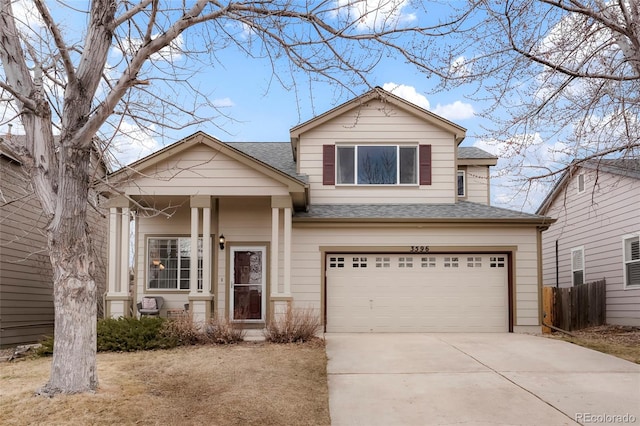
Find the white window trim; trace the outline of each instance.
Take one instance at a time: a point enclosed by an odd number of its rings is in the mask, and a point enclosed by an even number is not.
[[[369,143],[350,143],[346,144],[338,143],[335,144],[335,186],[380,187],[396,187],[400,186],[405,187],[419,186],[420,175],[419,150],[419,143],[414,143],[405,144],[401,143],[379,143],[381,144]],[[396,147],[397,154],[396,157],[396,183],[388,184],[366,184],[358,183],[358,147],[384,147],[382,146]],[[349,148],[354,147],[354,183],[339,183],[338,174],[339,161],[338,160],[338,154],[339,148]],[[400,148],[414,148],[415,152],[415,183],[400,183]]]
[[[578,246],[580,247],[575,247],[571,249],[570,265],[571,267],[571,280],[572,286],[576,285],[574,281],[574,272],[582,271],[582,283],[585,283],[586,272],[585,257],[584,246]],[[574,257],[574,253],[579,251],[581,253],[581,257],[582,269],[574,269],[574,265],[573,261]]]
[[[457,197],[466,198],[467,195],[466,190],[466,174],[465,170],[458,169],[457,171],[456,178],[456,192],[459,196]],[[461,174],[463,182],[462,188],[463,192],[464,193],[460,194],[459,195],[458,182],[458,178]]]
[[[151,268],[150,243],[148,242],[153,239],[162,240],[168,240],[173,239],[178,240],[178,251],[180,246],[179,240],[184,239],[190,239],[190,235],[151,235],[146,237],[145,262],[145,290],[153,292],[186,292],[190,291],[190,288],[180,288],[180,276],[179,272],[178,275],[175,288],[154,288],[150,287],[150,283],[151,279],[149,275]],[[199,256],[199,260],[202,259],[202,267],[199,267],[197,272],[198,276],[197,283],[198,281],[198,289],[202,289],[203,283],[203,265],[204,259]],[[179,271],[183,269],[180,266],[180,261],[178,260]],[[202,242],[202,237],[200,236],[197,238]]]
[[[634,261],[627,261],[626,250],[626,242],[631,239],[636,239],[640,240],[640,233],[633,234],[627,234],[622,237],[622,256],[623,278],[623,290],[632,289],[636,289],[640,288],[640,285],[628,285],[627,268],[627,264],[631,262],[636,262]]]
[[[585,174],[583,173],[579,173],[576,178],[576,185],[577,193],[580,194],[584,192],[586,187],[585,183]]]

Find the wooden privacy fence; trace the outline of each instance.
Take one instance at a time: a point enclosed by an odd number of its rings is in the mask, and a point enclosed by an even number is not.
[[[606,324],[606,279],[567,288],[543,287],[543,333],[551,331],[545,324],[569,331]]]

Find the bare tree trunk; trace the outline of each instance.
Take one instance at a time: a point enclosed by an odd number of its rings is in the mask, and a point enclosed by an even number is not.
[[[56,214],[49,228],[49,248],[54,277],[54,302],[55,310],[54,353],[50,381],[40,390],[42,394],[53,395],[60,392],[69,393],[77,393],[95,390],[98,384],[96,365],[96,329],[97,313],[96,284],[93,278],[94,258],[87,230],[87,195],[89,191],[90,151],[62,146],[60,151],[61,163]]]

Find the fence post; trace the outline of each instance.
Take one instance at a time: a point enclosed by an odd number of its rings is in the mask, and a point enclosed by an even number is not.
[[[554,295],[554,288],[549,286],[543,286],[542,299],[543,297],[543,324],[545,323],[550,325],[554,325],[554,318],[555,314],[554,303],[555,298]],[[553,332],[550,328],[543,325],[542,328],[542,332],[546,334]]]

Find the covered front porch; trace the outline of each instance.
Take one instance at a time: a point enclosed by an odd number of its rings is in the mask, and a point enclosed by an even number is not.
[[[160,310],[160,316],[167,317],[187,312],[195,321],[203,323],[215,315],[226,316],[249,327],[263,327],[273,315],[284,312],[291,301],[291,228],[292,206],[291,198],[287,196],[239,197],[215,197],[208,195],[131,197],[120,196],[110,199],[108,290],[106,297],[106,312],[109,317],[139,315],[136,305],[146,297],[161,296],[164,302]]]
[[[137,303],[149,296],[161,296],[163,301],[159,315],[168,316],[176,312],[187,312],[196,322],[203,322],[214,316],[226,315],[230,319],[258,328],[263,327],[273,315],[286,309],[291,301],[291,221],[293,209],[304,209],[308,201],[308,185],[292,168],[287,174],[252,156],[261,153],[274,161],[292,154],[281,145],[243,144],[233,147],[199,131],[110,175],[102,192],[109,200],[108,292],[105,296],[106,314],[110,317],[138,315]]]

